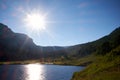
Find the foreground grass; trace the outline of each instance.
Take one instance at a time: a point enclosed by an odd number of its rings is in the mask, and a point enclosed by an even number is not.
[[[111,63],[102,63],[98,64],[100,63],[97,64],[95,63],[93,64],[88,67],[83,71],[82,72],[78,72],[74,73],[72,80],[120,80],[120,75],[119,77],[120,73],[120,65],[115,64],[117,65],[115,65]]]
[[[75,72],[71,80],[120,80],[120,54],[119,56],[120,52],[120,47],[119,47],[115,49],[106,55],[104,56],[96,56],[96,60],[91,64],[84,70],[81,72]]]

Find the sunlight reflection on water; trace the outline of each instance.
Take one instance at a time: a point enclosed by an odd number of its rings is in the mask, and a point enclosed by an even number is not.
[[[43,66],[39,64],[30,64],[26,66],[26,68],[28,76],[26,80],[45,80],[44,73],[43,75],[44,71],[44,66]]]
[[[69,80],[71,79],[74,72],[83,70],[84,68],[85,67],[75,66],[68,66],[56,65],[40,64],[26,64],[24,65],[0,65],[0,80]]]

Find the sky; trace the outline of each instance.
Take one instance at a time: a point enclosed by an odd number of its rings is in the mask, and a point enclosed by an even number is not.
[[[17,33],[22,33],[26,34],[33,39],[34,43],[41,46],[68,46],[85,43],[93,41],[98,39],[106,35],[107,35],[115,29],[120,26],[120,0],[0,0],[0,23],[6,24],[13,31]],[[26,17],[30,14],[32,14],[36,12],[37,12],[43,15],[41,16],[45,16],[45,29],[37,30],[41,28],[38,28],[39,26],[35,29],[33,31],[33,27],[30,26],[30,21],[26,22],[25,21]],[[29,24],[29,26],[27,25],[25,24]]]

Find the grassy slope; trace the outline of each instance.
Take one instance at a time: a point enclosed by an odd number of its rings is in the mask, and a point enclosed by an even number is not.
[[[78,58],[80,59],[73,58],[70,60],[66,60],[66,59],[62,61],[54,62],[54,64],[68,65],[82,66],[85,66],[93,62],[95,59],[94,55],[91,55],[87,56],[83,58]]]
[[[82,72],[78,72],[74,73],[72,80],[120,80],[120,46],[116,48],[109,53],[104,56],[96,56],[96,60],[91,64],[84,70]]]

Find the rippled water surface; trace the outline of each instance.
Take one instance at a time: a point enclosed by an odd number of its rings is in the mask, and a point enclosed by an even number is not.
[[[84,67],[76,66],[66,66],[54,65],[50,65],[34,64],[31,64],[27,65],[0,65],[0,80],[70,80],[74,72],[82,70]]]

